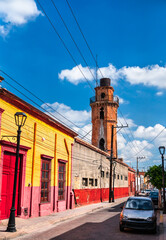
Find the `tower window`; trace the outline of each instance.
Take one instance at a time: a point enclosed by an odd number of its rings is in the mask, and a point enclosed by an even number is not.
[[[105,141],[103,138],[101,138],[99,144],[99,148],[104,151],[104,147]]]
[[[100,110],[100,119],[104,119],[104,111],[103,106]]]
[[[101,98],[103,99],[105,97],[105,93],[101,93]]]

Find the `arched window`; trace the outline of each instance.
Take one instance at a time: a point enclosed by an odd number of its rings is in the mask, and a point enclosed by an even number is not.
[[[100,119],[104,119],[104,111],[103,106],[100,110]]]
[[[102,137],[99,142],[99,148],[102,150],[104,150],[104,147],[105,141]]]
[[[102,92],[101,95],[102,100],[105,96],[105,93]]]

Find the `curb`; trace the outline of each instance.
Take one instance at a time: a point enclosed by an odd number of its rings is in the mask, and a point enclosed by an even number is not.
[[[86,214],[96,212],[94,211],[99,211],[99,210],[108,208],[113,207],[126,201],[126,199],[124,199],[120,201],[115,202],[117,201],[111,203],[105,202],[107,204],[105,204],[98,206],[90,208],[91,207],[83,209],[80,211],[71,212],[69,215],[61,217],[61,218],[46,220],[35,225],[37,227],[31,229],[31,232],[25,232],[27,231],[23,228],[20,228],[17,232],[13,233],[10,234],[12,235],[3,236],[5,237],[0,237],[0,240],[13,239],[21,239],[21,237],[25,238],[25,239],[36,233],[38,232],[42,232],[47,231],[52,228],[57,224],[70,219],[77,217],[79,217]],[[5,226],[5,224],[2,225]]]

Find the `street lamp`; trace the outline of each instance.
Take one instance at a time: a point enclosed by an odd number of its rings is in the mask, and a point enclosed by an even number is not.
[[[163,213],[166,213],[166,209],[165,196],[165,183],[164,168],[164,161],[165,147],[164,146],[160,146],[159,149],[160,155],[161,153],[162,163],[162,177],[163,191],[163,203],[164,201]]]
[[[21,131],[21,127],[24,126],[25,122],[27,117],[25,113],[21,112],[16,112],[14,116],[15,116],[15,123],[17,127],[18,125],[17,136],[17,143],[16,156],[15,169],[14,182],[13,191],[12,206],[10,210],[10,215],[7,230],[5,231],[10,232],[16,232],[15,221],[15,205],[16,189],[17,177],[18,165],[19,153],[20,139]]]

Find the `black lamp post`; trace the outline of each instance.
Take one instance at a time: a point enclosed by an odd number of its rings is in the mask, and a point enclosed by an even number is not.
[[[163,205],[164,203],[163,209],[163,213],[166,213],[166,209],[165,196],[165,183],[164,168],[164,159],[165,147],[164,146],[160,146],[159,149],[160,155],[161,153],[162,163],[162,176],[163,190]]]
[[[10,215],[7,230],[5,231],[10,232],[16,232],[15,221],[15,205],[16,189],[17,177],[18,165],[19,153],[20,139],[21,131],[21,127],[24,126],[25,122],[27,117],[25,113],[21,112],[16,112],[14,116],[15,116],[15,122],[17,127],[18,125],[17,136],[17,143],[16,156],[15,169],[14,182],[13,191],[12,206],[10,210]]]

